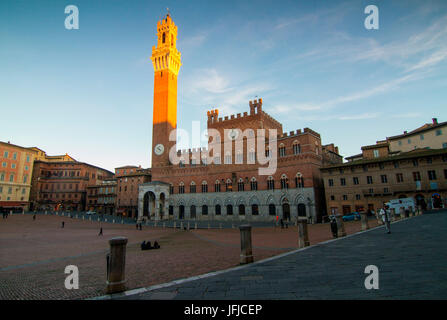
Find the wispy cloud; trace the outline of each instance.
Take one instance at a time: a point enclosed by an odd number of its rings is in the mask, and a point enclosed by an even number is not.
[[[216,69],[201,69],[192,75],[191,79],[185,82],[190,84],[186,86],[184,94],[186,101],[190,101],[194,105],[204,105],[210,108],[218,108],[221,114],[234,114],[238,112],[247,104],[249,100],[253,100],[256,96],[265,94],[274,87],[265,82],[249,82],[248,84],[236,85],[240,83],[240,79],[236,79],[230,76],[225,76]]]

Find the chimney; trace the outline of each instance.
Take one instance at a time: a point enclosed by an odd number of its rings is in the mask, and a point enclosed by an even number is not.
[[[437,118],[432,118],[433,125],[437,125],[438,123]]]

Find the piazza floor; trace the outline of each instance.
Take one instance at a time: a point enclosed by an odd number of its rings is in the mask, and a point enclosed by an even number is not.
[[[35,222],[30,214],[16,214],[0,220],[0,299],[83,299],[105,295],[106,267],[106,257],[109,247],[108,240],[117,236],[124,236],[128,238],[126,262],[127,289],[140,288],[238,266],[240,250],[240,233],[237,228],[211,229],[202,229],[185,231],[169,228],[143,226],[143,231],[136,230],[135,225],[116,224],[49,215],[37,215]],[[270,227],[257,227],[252,230],[253,253],[256,261],[297,249],[297,226],[290,226],[286,229]],[[309,240],[312,245],[332,238],[328,224],[309,225]],[[67,265],[76,265],[79,269],[79,290],[66,290],[64,284],[66,275],[64,271]],[[141,251],[139,245],[143,240],[158,241],[161,246],[160,250]],[[361,230],[360,221],[344,223],[347,233],[352,234]],[[103,229],[103,236],[98,235],[100,224]],[[377,225],[376,220],[370,222],[371,227]],[[61,228],[61,221],[65,221],[65,227]]]

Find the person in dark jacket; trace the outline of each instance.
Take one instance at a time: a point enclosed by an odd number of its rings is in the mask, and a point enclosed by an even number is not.
[[[337,222],[336,218],[334,214],[333,214],[329,216],[330,222],[331,231],[333,235],[334,238],[337,238],[338,236],[338,229]]]

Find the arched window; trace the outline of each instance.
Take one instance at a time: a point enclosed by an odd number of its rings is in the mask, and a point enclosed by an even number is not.
[[[281,189],[288,189],[288,179],[286,175],[284,173],[281,177],[280,184],[281,182]]]
[[[245,205],[241,204],[239,206],[239,215],[245,215]]]
[[[192,219],[195,219],[196,217],[196,207],[195,205],[191,205],[190,210],[190,215]]]
[[[221,215],[221,207],[218,203],[215,207],[215,214],[217,215]]]
[[[230,204],[229,203],[226,207],[227,211],[227,215],[233,215],[233,206]]]
[[[274,188],[274,180],[272,176],[269,176],[267,180],[267,189],[270,190],[274,190],[275,186]]]
[[[162,43],[165,43],[166,39],[166,35],[167,34],[163,33],[162,38]]]
[[[255,177],[252,177],[250,183],[250,188],[252,191],[256,191],[257,189],[257,182]]]
[[[194,181],[192,181],[190,185],[190,193],[196,193],[196,185]]]
[[[179,192],[177,193],[182,194],[184,194],[184,183],[182,182],[180,182],[179,185],[178,189],[179,187]]]
[[[208,191],[208,186],[206,181],[202,181],[202,193],[207,193]]]
[[[226,184],[226,191],[228,192],[232,192],[232,181],[229,179],[227,179]]]
[[[219,154],[216,154],[214,157],[214,163],[217,165],[221,164],[221,159]]]
[[[275,216],[276,214],[276,208],[274,204],[269,204],[269,215],[271,215]]]
[[[295,177],[295,184],[296,188],[303,188],[304,186],[304,180],[301,173],[298,172]]]
[[[242,178],[240,178],[238,182],[238,191],[244,191],[244,183]]]
[[[297,143],[299,142],[295,140],[293,143],[293,151],[294,155],[300,154],[301,152],[301,147],[299,143]]]
[[[174,187],[171,183],[169,189],[169,194],[174,194]]]
[[[236,164],[243,164],[243,155],[242,151],[238,150],[236,154]]]
[[[216,180],[215,185],[215,192],[220,192],[221,190],[220,185],[220,181],[218,180]]]
[[[202,215],[208,215],[208,206],[206,205],[202,205]]]
[[[265,152],[265,156],[266,158],[270,157],[270,147],[268,146],[266,146]]]
[[[226,164],[231,164],[232,162],[232,157],[230,153],[226,153],[225,155],[224,162]]]
[[[254,204],[250,207],[252,207],[252,215],[258,215],[259,213],[259,209],[257,204]]]
[[[174,208],[171,204],[169,207],[169,215],[173,215],[174,213]]]
[[[250,149],[249,154],[249,159],[248,163],[250,164],[254,164],[256,161],[256,154],[254,150],[255,149]]]
[[[280,144],[279,149],[279,155],[280,157],[284,157],[286,154],[286,149],[284,145],[285,144]]]

